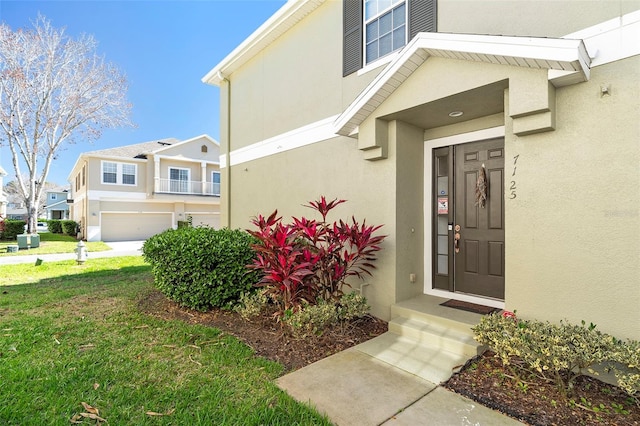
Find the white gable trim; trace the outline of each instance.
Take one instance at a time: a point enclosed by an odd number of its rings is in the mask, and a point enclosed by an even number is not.
[[[360,94],[335,121],[336,133],[347,137],[421,65],[430,57],[439,57],[522,67],[566,71],[577,73],[582,81],[588,80],[590,59],[585,46],[582,40],[539,38],[433,33],[419,33],[399,54]]]
[[[339,115],[335,115],[324,119],[279,135],[233,151],[229,154],[230,160],[230,166],[233,166],[289,150],[301,147],[326,140],[337,136],[334,132],[333,123]],[[225,156],[221,156],[220,167],[222,168],[227,167]]]
[[[253,33],[202,78],[202,82],[217,86],[223,81],[224,77],[229,75],[239,68],[267,46],[295,25],[322,4],[326,0],[290,0],[265,22]]]

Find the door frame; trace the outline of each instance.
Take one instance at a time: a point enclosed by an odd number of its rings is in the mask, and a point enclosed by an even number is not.
[[[462,294],[433,288],[432,276],[433,264],[433,211],[433,149],[448,146],[499,138],[505,136],[505,126],[500,126],[491,128],[439,138],[424,141],[424,180],[423,184],[424,196],[423,202],[424,226],[424,294],[474,303],[504,309],[505,301],[496,300],[468,294]]]

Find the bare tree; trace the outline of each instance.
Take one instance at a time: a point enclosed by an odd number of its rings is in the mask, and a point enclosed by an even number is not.
[[[80,138],[86,141],[98,139],[104,129],[128,125],[131,106],[126,100],[127,83],[123,73],[96,54],[96,42],[90,35],[73,39],[64,34],[64,29],[54,29],[46,18],[38,16],[31,29],[19,29],[14,32],[6,24],[0,24],[0,146],[6,144],[10,148],[18,186],[24,197],[29,217],[27,231],[31,232],[35,227],[37,211],[49,170],[57,152],[64,143],[73,143]],[[26,169],[23,175],[21,167],[23,163]]]

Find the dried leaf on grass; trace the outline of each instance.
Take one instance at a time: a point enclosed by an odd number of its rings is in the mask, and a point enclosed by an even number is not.
[[[85,402],[81,402],[82,405],[87,412],[94,414],[99,415],[99,409],[91,406]]]
[[[93,385],[93,389],[96,390],[100,387],[100,384],[98,383],[94,383]]]
[[[162,413],[151,411],[147,411],[145,414],[149,416],[168,416],[174,413],[175,412],[175,408],[173,409],[171,409],[164,413]]]
[[[107,420],[95,414],[91,413],[83,413],[85,412],[81,413],[80,412],[80,416],[94,420],[96,420],[99,422],[107,422]]]

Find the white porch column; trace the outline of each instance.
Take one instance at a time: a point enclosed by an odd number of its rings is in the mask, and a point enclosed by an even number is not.
[[[156,156],[154,158],[154,193],[155,193],[159,192],[160,188],[160,158]]]
[[[206,174],[206,170],[207,166],[206,162],[202,161],[201,164],[201,192],[203,195],[207,194],[206,189],[207,179]]]

